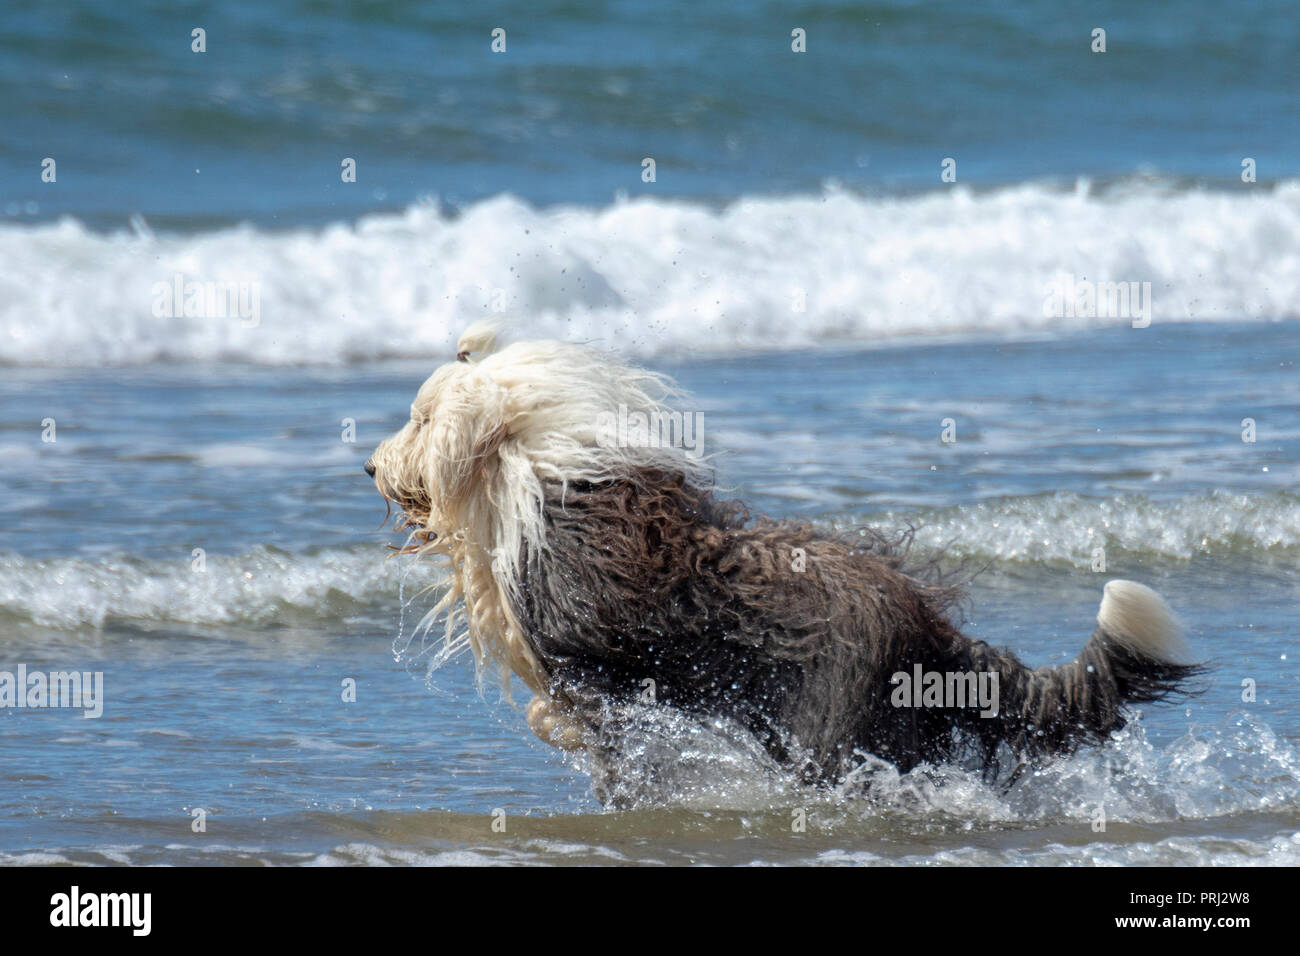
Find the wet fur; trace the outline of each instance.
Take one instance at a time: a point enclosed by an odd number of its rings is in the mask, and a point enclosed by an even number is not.
[[[1121,646],[1099,627],[1077,659],[1064,667],[1029,669],[1012,653],[963,636],[947,617],[961,591],[921,581],[905,568],[905,549],[871,532],[826,538],[805,524],[747,520],[744,509],[670,475],[651,472],[620,481],[546,486],[546,547],[525,555],[516,616],[535,655],[553,682],[549,693],[601,744],[596,757],[613,766],[619,741],[601,725],[610,719],[609,702],[637,701],[651,679],[656,703],[703,717],[722,716],[744,725],[776,759],[812,783],[833,784],[871,753],[907,771],[920,764],[971,759],[989,775],[1047,755],[1069,753],[1081,744],[1100,741],[1125,725],[1122,704],[1160,700],[1199,670],[1196,666],[1145,659]],[[919,664],[927,671],[998,672],[1001,702],[997,717],[981,717],[978,709],[894,707],[890,676]],[[796,548],[806,552],[806,570],[792,570]]]
[[[1176,618],[1155,591],[1129,581],[1107,583],[1096,629],[1078,657],[1062,667],[1029,669],[1012,653],[962,635],[949,616],[961,590],[943,585],[931,565],[910,566],[906,536],[893,541],[870,531],[833,536],[805,524],[750,518],[741,504],[715,498],[710,468],[675,446],[611,442],[599,422],[615,408],[661,415],[681,396],[669,380],[586,347],[551,341],[521,342],[496,350],[494,328],[476,323],[458,341],[458,361],[442,366],[419,388],[407,424],[378,447],[366,466],[384,498],[402,509],[409,553],[445,556],[453,574],[424,623],[444,622],[447,655],[467,646],[481,668],[496,668],[507,691],[513,674],[535,693],[525,716],[542,740],[592,755],[599,793],[614,794],[624,751],[639,728],[626,716],[653,688],[653,706],[744,726],[777,762],[813,785],[833,784],[871,754],[907,771],[925,762],[968,761],[993,778],[1103,739],[1125,725],[1124,707],[1180,692],[1201,667],[1189,663]],[[893,706],[894,676],[920,665],[926,673],[997,673],[998,714],[987,718],[976,708]]]

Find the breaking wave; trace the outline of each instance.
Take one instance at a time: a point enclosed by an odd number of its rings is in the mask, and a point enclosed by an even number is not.
[[[171,560],[146,560],[126,555],[36,559],[13,554],[0,555],[0,614],[55,629],[99,628],[109,620],[204,625],[262,625],[340,616],[371,607],[396,617],[403,575],[407,575],[407,595],[439,579],[438,565],[404,558],[385,559],[386,552],[374,542],[298,553],[261,545],[239,555],[207,555],[199,572],[189,551]],[[1300,496],[1282,492],[1256,496],[1219,492],[1164,502],[1136,495],[1094,499],[1071,493],[1018,497],[961,506],[847,516],[831,524],[865,523],[889,529],[915,524],[920,548],[946,548],[955,556],[1026,566],[1088,565],[1097,547],[1105,548],[1109,561],[1125,555],[1150,565],[1217,556],[1279,562],[1291,568],[1300,545]]]
[[[443,355],[459,330],[475,319],[497,315],[522,334],[602,341],[632,355],[869,344],[920,334],[952,336],[1010,335],[1130,321],[1103,317],[1053,318],[1044,313],[1048,290],[1061,274],[1092,282],[1150,282],[1153,320],[1279,320],[1300,317],[1300,181],[1251,192],[1213,191],[1135,179],[1096,191],[1083,181],[1073,190],[1035,183],[976,193],[964,187],[909,196],[869,197],[835,189],[803,197],[738,199],[721,208],[684,200],[635,199],[601,207],[535,207],[508,194],[482,201],[455,215],[429,204],[316,229],[270,231],[248,226],[194,234],[157,236],[138,218],[132,230],[100,235],[73,220],[34,226],[0,225],[0,365],[81,366],[200,360],[278,365]],[[189,283],[208,294],[185,318]]]

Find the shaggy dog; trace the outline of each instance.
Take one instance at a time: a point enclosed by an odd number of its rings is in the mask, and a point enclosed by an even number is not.
[[[425,625],[445,614],[447,643],[470,646],[479,664],[497,668],[507,688],[513,672],[536,696],[526,709],[529,726],[547,743],[592,754],[602,800],[615,791],[607,779],[632,727],[622,706],[646,701],[706,720],[722,719],[746,729],[776,761],[812,784],[834,784],[872,754],[905,772],[920,764],[965,760],[993,777],[1103,739],[1125,725],[1124,705],[1162,699],[1201,669],[1189,660],[1176,618],[1155,591],[1131,581],[1108,582],[1092,636],[1074,662],[1031,670],[1010,652],[962,635],[946,614],[960,593],[906,563],[907,540],[891,541],[874,532],[828,535],[806,524],[750,519],[740,504],[716,499],[707,465],[671,443],[628,439],[609,428],[614,414],[673,421],[674,386],[662,376],[624,365],[591,348],[551,341],[522,342],[494,351],[495,332],[481,323],[461,336],[457,360],[438,369],[416,394],[409,423],[379,446],[365,467],[386,500],[400,507],[409,536],[404,552],[447,556],[453,574]],[[974,700],[977,686],[996,698]]]

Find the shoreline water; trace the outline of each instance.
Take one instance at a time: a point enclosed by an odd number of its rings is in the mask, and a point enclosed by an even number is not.
[[[1038,338],[652,360],[689,390],[724,485],[763,513],[842,525],[917,526],[919,548],[946,547],[979,565],[962,628],[1041,665],[1067,662],[1088,639],[1104,579],[1126,576],[1155,586],[1187,621],[1193,646],[1213,664],[1198,698],[1145,708],[1130,737],[1062,762],[1007,795],[950,770],[876,783],[875,796],[823,794],[803,844],[781,835],[782,817],[808,796],[784,784],[727,733],[692,731],[665,809],[603,814],[583,772],[535,740],[488,680],[480,696],[467,656],[425,674],[433,652],[417,642],[401,662],[393,659],[404,594],[407,626],[427,609],[433,570],[386,559],[383,505],[360,470],[367,451],[399,423],[429,360],[296,367],[193,363],[94,368],[22,368],[0,379],[0,473],[9,492],[0,504],[0,665],[104,672],[104,714],[0,711],[7,745],[0,757],[0,855],[14,863],[562,863],[623,862],[994,864],[1295,863],[1300,807],[1300,690],[1294,677],[1300,504],[1295,492],[1296,323],[1154,323],[1150,329],[1104,328]],[[500,838],[487,827],[496,808],[519,825]],[[58,442],[41,443],[39,421],[57,418]],[[205,835],[190,831],[193,808],[210,811]],[[1245,415],[1258,420],[1256,443],[1241,441]],[[958,441],[943,443],[941,420],[952,416]],[[1103,834],[1090,830],[1098,806],[1109,821]],[[357,703],[340,696],[347,678],[356,681]],[[355,443],[344,441],[343,418],[355,419]]]
[[[1300,22],[1285,4],[1255,3],[1244,17],[1192,0],[1172,19],[1155,7],[870,3],[534,5],[523,19],[506,9],[233,1],[175,16],[102,0],[0,7],[0,673],[103,673],[102,712],[0,707],[0,864],[443,864],[1294,865],[1300,861],[1300,683],[1295,674],[1300,598],[1300,131],[1293,104]],[[773,772],[734,729],[669,719],[647,726],[645,748],[665,768],[660,807],[603,813],[581,766],[541,744],[466,657],[441,662],[436,644],[405,640],[430,601],[435,569],[387,557],[384,506],[360,467],[373,446],[406,419],[411,396],[471,322],[493,316],[515,336],[588,341],[677,377],[722,486],[762,513],[835,527],[916,528],[916,544],[977,568],[961,627],[1038,665],[1068,662],[1091,633],[1106,578],[1138,579],[1166,595],[1210,666],[1197,697],[1143,708],[1120,737],[998,790],[954,767],[898,776],[869,761],[850,787],[813,795]]]

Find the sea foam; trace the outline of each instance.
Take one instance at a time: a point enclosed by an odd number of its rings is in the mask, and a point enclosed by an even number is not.
[[[1054,315],[1047,302],[1063,276],[1073,283],[1149,283],[1152,321],[1288,319],[1300,314],[1300,181],[1218,192],[1133,181],[1095,191],[1082,181],[1073,191],[1035,183],[978,193],[963,186],[910,196],[868,197],[834,189],[806,197],[742,198],[720,208],[683,200],[635,199],[601,207],[535,207],[506,194],[452,214],[430,204],[322,228],[269,231],[249,226],[185,235],[155,235],[143,224],[106,236],[69,219],[37,226],[0,225],[0,364],[74,366],[178,360],[218,360],[262,364],[333,363],[397,356],[440,356],[467,322],[496,315],[521,334],[599,341],[631,355],[868,344],[914,335],[978,336],[1029,333],[1129,321],[1101,314]],[[219,313],[208,296],[189,317],[173,308],[178,276],[182,286],[256,291],[257,316]]]
[[[387,561],[380,543],[368,542],[295,554],[262,544],[240,554],[206,554],[203,572],[196,571],[190,551],[181,549],[173,560],[147,560],[123,554],[35,558],[0,553],[0,613],[27,624],[69,631],[103,627],[107,621],[164,622],[204,626],[247,625],[256,626],[335,619],[345,614],[379,610],[386,622],[396,617],[402,583],[421,614],[433,601],[421,590],[444,579],[441,562],[401,558]],[[1165,501],[1127,494],[1101,500],[1062,492],[959,506],[837,515],[821,520],[826,528],[872,525],[888,530],[913,525],[921,551],[944,548],[955,557],[1046,569],[1058,575],[1063,564],[1087,568],[1101,546],[1113,563],[1127,557],[1143,567],[1172,566],[1206,557],[1247,556],[1256,562],[1272,562],[1288,574],[1300,545],[1300,498],[1286,492],[1253,497],[1218,493]]]

